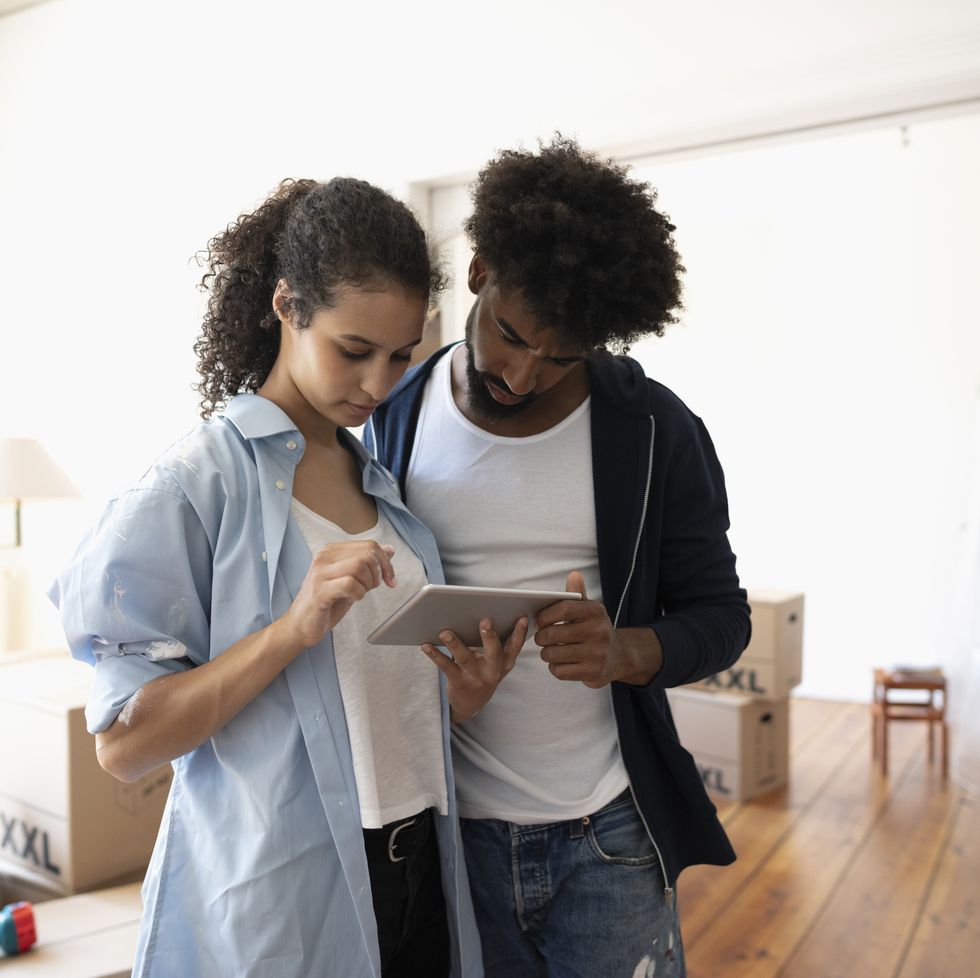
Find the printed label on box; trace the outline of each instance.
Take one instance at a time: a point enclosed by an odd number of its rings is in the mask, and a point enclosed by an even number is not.
[[[169,789],[172,778],[172,769],[167,765],[145,776],[138,781],[131,783],[116,782],[114,789],[116,803],[122,808],[134,815],[138,814],[152,804],[159,804],[158,799],[162,791],[165,796]]]
[[[49,816],[29,806],[0,795],[0,857],[13,861],[30,870],[61,880],[66,861],[66,826],[64,820]]]

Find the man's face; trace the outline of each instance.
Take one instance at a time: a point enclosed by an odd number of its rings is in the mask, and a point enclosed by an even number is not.
[[[470,265],[469,288],[478,296],[465,322],[467,400],[474,413],[490,422],[507,419],[548,398],[550,392],[575,369],[584,369],[585,350],[571,347],[554,328],[545,327],[528,311],[519,294],[502,290],[493,281],[492,273],[476,255]]]

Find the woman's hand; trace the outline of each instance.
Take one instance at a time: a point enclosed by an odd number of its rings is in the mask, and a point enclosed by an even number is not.
[[[451,711],[451,721],[455,723],[467,720],[475,716],[490,699],[503,678],[510,672],[527,637],[528,621],[526,617],[521,617],[505,643],[501,643],[490,619],[483,619],[480,623],[482,649],[468,647],[451,631],[441,632],[439,638],[452,655],[448,656],[429,643],[421,645],[422,650],[447,677],[447,690]]]
[[[354,603],[383,582],[389,587],[395,587],[396,581],[392,560],[394,549],[369,540],[327,544],[315,555],[298,594],[290,607],[280,620],[301,648],[309,648],[317,644],[344,616]]]
[[[383,582],[391,588],[396,582],[392,564],[393,548],[370,541],[353,541],[327,545],[315,555],[295,600],[285,614],[268,626],[242,638],[219,655],[197,667],[157,678],[143,685],[126,704],[110,727],[96,735],[96,750],[102,767],[122,781],[133,781],[166,762],[192,751],[222,728],[274,680],[305,649],[318,644],[358,599]]]

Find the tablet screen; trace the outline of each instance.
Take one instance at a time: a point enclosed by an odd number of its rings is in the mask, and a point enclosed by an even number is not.
[[[528,615],[530,635],[535,632],[534,617],[544,608],[558,601],[581,599],[578,593],[426,584],[368,636],[367,642],[379,645],[420,645],[424,642],[440,645],[439,632],[447,628],[453,631],[469,646],[480,647],[479,621],[488,616],[502,640],[508,636],[521,615]]]

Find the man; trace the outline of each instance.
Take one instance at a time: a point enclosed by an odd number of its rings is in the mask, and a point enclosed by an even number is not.
[[[749,612],[726,534],[729,527],[724,479],[710,439],[700,420],[670,391],[645,376],[636,361],[606,352],[669,326],[680,299],[680,264],[669,221],[656,210],[653,190],[560,136],[537,152],[503,152],[480,172],[466,229],[475,250],[467,280],[476,300],[466,323],[466,343],[441,350],[409,373],[375,414],[367,439],[398,480],[408,505],[435,533],[449,584],[574,590],[585,600],[554,604],[531,623],[530,639],[481,711],[453,718],[454,762],[465,849],[488,978],[677,976],[685,974],[674,893],[678,873],[693,862],[725,864],[735,858],[692,759],[679,744],[663,690],[724,670],[735,662],[749,638]],[[439,662],[451,682],[463,682],[475,656],[447,640],[457,657]]]

